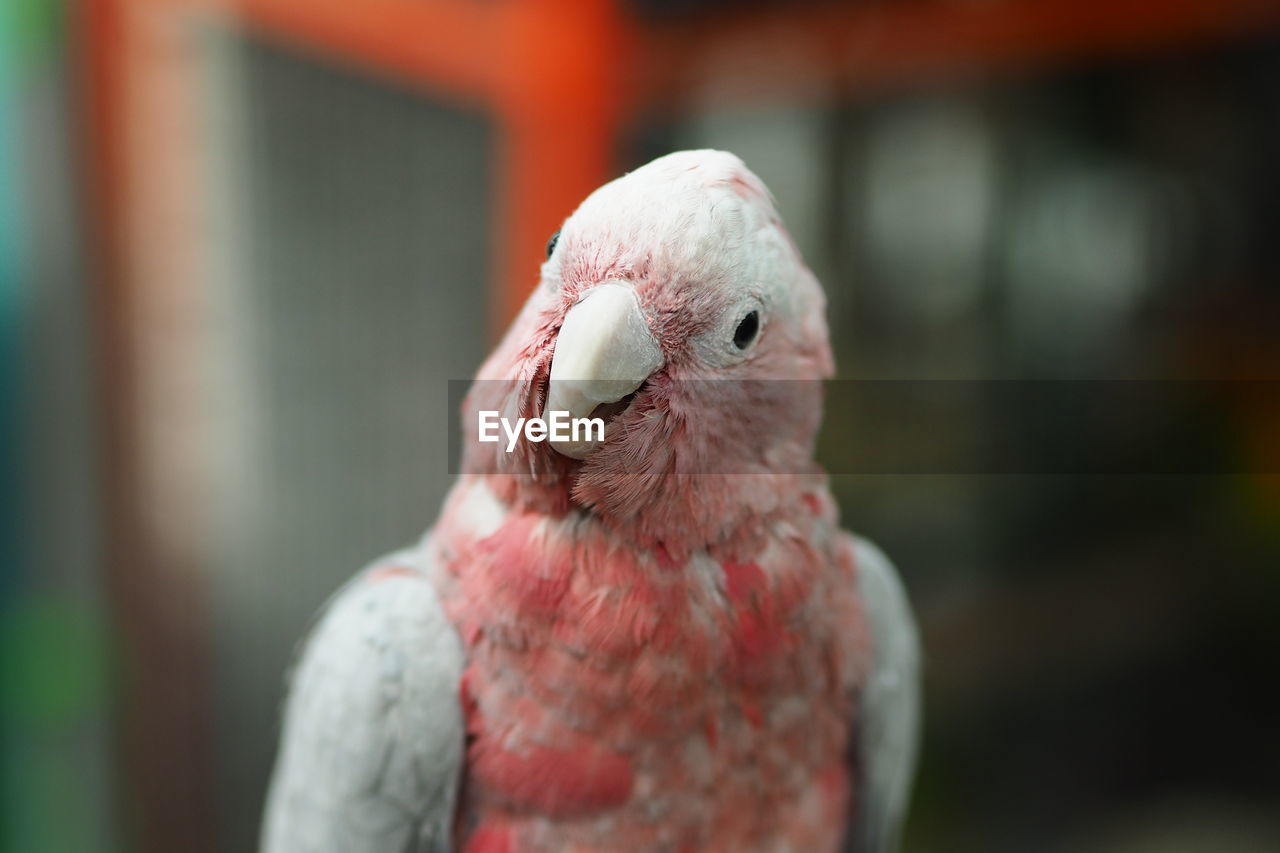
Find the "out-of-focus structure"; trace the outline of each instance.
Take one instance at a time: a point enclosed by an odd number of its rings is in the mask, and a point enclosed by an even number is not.
[[[324,598],[367,559],[418,536],[447,488],[447,380],[468,377],[532,285],[547,237],[588,191],[621,171],[674,148],[712,146],[737,152],[769,183],[800,246],[827,287],[842,376],[876,379],[1273,379],[1280,371],[1280,296],[1273,271],[1280,179],[1280,5],[1262,0],[875,0],[840,2],[473,0],[153,0],[20,0],[5,6],[0,71],[0,488],[4,607],[5,779],[0,845],[9,850],[244,850],[252,847],[290,651]],[[921,612],[929,658],[929,734],[908,851],[1257,850],[1280,845],[1272,767],[1280,748],[1261,696],[1277,644],[1280,495],[1280,405],[1260,383],[1204,423],[1204,453],[1241,456],[1240,477],[838,477],[845,521],[895,553]],[[940,424],[860,424],[834,400],[822,452],[835,461],[851,442],[892,444],[900,456],[934,439]],[[1062,438],[1049,416],[1021,452],[1050,460]]]

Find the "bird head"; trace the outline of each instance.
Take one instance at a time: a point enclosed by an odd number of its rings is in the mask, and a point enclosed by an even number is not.
[[[503,443],[480,444],[473,428],[464,459],[464,472],[510,476],[497,487],[510,498],[546,509],[582,509],[615,524],[631,524],[645,537],[701,548],[739,525],[764,517],[781,496],[783,483],[813,476],[812,449],[821,416],[821,379],[832,374],[823,292],[781,222],[767,188],[734,154],[702,149],[669,154],[599,188],[585,200],[550,241],[539,284],[498,349],[483,366],[464,407],[464,421],[481,409],[497,410],[510,419],[566,412],[570,418],[599,417],[606,421],[604,440],[521,442],[509,453]]]

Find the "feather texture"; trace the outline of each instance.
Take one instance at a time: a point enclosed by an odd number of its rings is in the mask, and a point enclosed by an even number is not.
[[[859,595],[870,626],[873,662],[860,691],[856,752],[858,763],[856,774],[860,795],[858,819],[851,834],[852,849],[869,853],[890,853],[898,849],[902,825],[907,811],[914,772],[921,720],[920,673],[920,644],[914,620],[904,588],[892,564],[879,548],[864,539],[856,538],[849,545],[855,549]]]
[[[464,664],[460,644],[423,569],[422,557],[428,551],[421,547],[385,558],[361,573],[335,596],[307,642],[293,678],[284,719],[283,738],[267,802],[262,841],[264,853],[384,853],[388,851],[448,851],[465,734],[457,689]]]

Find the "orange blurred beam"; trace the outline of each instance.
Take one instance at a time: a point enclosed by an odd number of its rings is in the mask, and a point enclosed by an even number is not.
[[[619,94],[622,70],[629,55],[621,12],[615,2],[581,3],[571,0],[510,0],[505,6],[495,38],[504,61],[494,103],[499,119],[499,159],[496,183],[497,201],[495,237],[498,265],[490,320],[494,336],[502,333],[537,281],[548,238],[586,195],[614,174],[617,126],[625,107]]]
[[[581,54],[566,35],[633,38],[636,46],[617,92],[633,106],[679,104],[704,67],[701,63],[725,45],[766,48],[779,37],[800,36],[816,69],[847,93],[890,88],[943,77],[955,71],[982,71],[1001,66],[1045,66],[1086,55],[1117,55],[1245,34],[1280,27],[1280,4],[1272,0],[1109,0],[1105,7],[1077,0],[1003,0],[780,4],[637,21],[624,14],[615,0],[585,3],[562,0],[371,0],[356,4],[341,0],[139,0],[151,4],[217,11],[268,34],[283,37],[323,54],[464,99],[488,102],[504,87],[503,80],[528,71],[528,65],[508,52],[512,48],[538,57],[539,43],[505,43],[500,34],[523,30]],[[739,88],[742,99],[788,95],[786,84],[766,73],[763,80],[744,79]],[[607,66],[615,59],[597,50],[595,56]]]
[[[99,384],[101,477],[98,498],[104,517],[105,587],[112,609],[112,627],[122,646],[121,681],[116,703],[121,779],[115,808],[128,822],[120,830],[130,846],[149,851],[182,849],[200,853],[216,849],[211,676],[204,591],[191,566],[168,561],[149,530],[144,496],[148,493],[143,374],[138,368],[139,343],[136,319],[142,296],[132,274],[137,263],[137,222],[155,207],[139,210],[138,165],[142,151],[129,143],[137,138],[138,55],[143,54],[134,5],[128,0],[90,0],[73,8],[73,38],[83,60],[75,94],[85,118],[77,155],[85,165],[90,307]],[[168,142],[171,150],[182,150],[182,140],[162,136],[147,141]],[[160,250],[171,249],[166,240],[157,240]]]

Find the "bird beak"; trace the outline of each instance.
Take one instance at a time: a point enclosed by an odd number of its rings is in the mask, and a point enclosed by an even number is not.
[[[619,401],[636,390],[663,362],[661,350],[650,332],[633,289],[620,284],[607,283],[595,286],[567,312],[558,335],[551,365],[549,389],[542,417],[549,422],[552,412],[567,412],[569,420],[592,417],[598,407]],[[589,431],[583,429],[577,441],[549,439],[549,443],[561,454],[578,459],[586,458],[601,442],[585,438]]]

